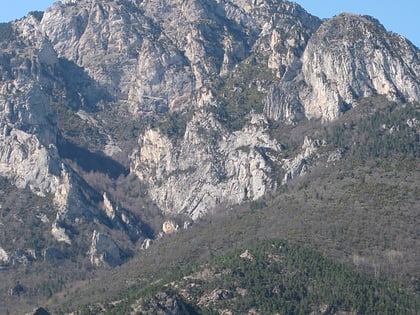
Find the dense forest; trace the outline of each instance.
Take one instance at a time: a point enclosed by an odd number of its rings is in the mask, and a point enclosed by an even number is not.
[[[336,314],[341,311],[351,314],[417,314],[420,310],[420,300],[413,294],[388,281],[368,276],[352,268],[324,257],[317,252],[302,246],[292,246],[283,241],[267,241],[256,243],[247,249],[235,250],[219,257],[212,257],[204,266],[193,263],[170,269],[160,275],[158,283],[130,291],[117,298],[118,303],[110,302],[100,305],[83,306],[77,314],[127,314],[132,312],[135,304],[138,314],[146,313],[151,314],[160,311],[156,297],[160,292],[184,302],[190,314],[219,314],[223,310],[228,309],[234,314],[245,314],[251,311],[262,314]]]

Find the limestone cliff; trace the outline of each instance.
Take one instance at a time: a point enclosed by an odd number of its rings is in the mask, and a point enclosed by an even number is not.
[[[282,80],[278,86],[274,88],[268,98],[266,109],[267,114],[274,119],[299,120],[303,118],[302,111],[307,118],[320,118],[324,120],[332,120],[336,118],[343,112],[351,108],[357,99],[370,96],[384,95],[391,100],[401,102],[419,100],[420,83],[419,50],[404,38],[396,34],[388,33],[378,21],[370,17],[350,14],[341,14],[329,20],[325,20],[310,39],[294,73]]]
[[[277,142],[269,137],[265,119],[259,115],[253,116],[248,124],[242,130],[235,132],[228,132],[209,112],[201,111],[196,113],[186,127],[185,134],[175,143],[157,130],[149,129],[139,140],[139,150],[134,153],[132,169],[142,181],[148,183],[149,194],[165,212],[186,214],[195,219],[206,214],[220,204],[236,204],[248,200],[254,200],[260,198],[267,192],[275,188],[277,182],[271,178],[276,153],[280,150]]]

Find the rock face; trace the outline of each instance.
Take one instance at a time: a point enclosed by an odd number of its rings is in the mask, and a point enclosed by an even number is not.
[[[11,178],[14,184],[20,188],[28,187],[35,193],[42,195],[49,193],[54,193],[57,189],[60,170],[59,158],[55,141],[57,131],[54,120],[54,114],[49,104],[49,98],[42,85],[43,78],[41,71],[46,71],[45,76],[51,73],[50,68],[54,67],[57,56],[53,55],[47,59],[45,50],[53,49],[42,41],[40,45],[38,55],[31,60],[20,55],[24,52],[14,50],[19,49],[11,42],[2,56],[1,75],[3,79],[0,83],[1,100],[0,105],[0,140],[2,144],[0,151],[0,176]]]
[[[342,14],[323,24],[309,41],[302,59],[303,65],[302,70],[305,81],[309,83],[312,88],[312,95],[311,102],[305,101],[304,106],[307,117],[321,117],[325,119],[335,119],[339,112],[348,108],[358,97],[374,95],[385,95],[393,101],[412,101],[418,99],[420,88],[418,80],[420,74],[419,59],[420,55],[408,41],[400,36],[386,33],[385,29],[373,18],[348,14]]]
[[[309,14],[298,5],[292,2],[282,1],[277,10],[269,13],[266,19],[262,25],[262,29],[254,46],[253,50],[262,55],[267,59],[267,66],[275,72],[278,78],[288,79],[296,70],[296,65],[301,57],[309,40],[314,32],[320,27],[321,20]]]
[[[25,18],[9,24],[15,34],[6,41],[0,39],[0,176],[8,178],[11,183],[20,189],[26,189],[37,195],[45,198],[58,212],[51,226],[51,236],[55,241],[72,244],[74,235],[68,231],[80,222],[91,224],[95,221],[103,225],[109,225],[124,230],[131,241],[142,236],[142,223],[129,211],[121,209],[113,222],[109,223],[101,208],[101,195],[93,190],[69,164],[65,162],[59,151],[61,132],[57,124],[57,112],[62,108],[82,109],[90,111],[104,95],[96,84],[75,64],[58,56],[52,42],[47,38],[40,21],[30,14]],[[13,259],[18,263],[23,259]]]
[[[294,3],[278,0],[173,1],[164,0],[68,0],[55,3],[40,16],[31,14],[24,18],[1,26],[0,43],[0,175],[17,187],[42,197],[57,212],[49,220],[53,242],[89,247],[87,241],[93,233],[91,257],[93,263],[116,265],[122,262],[117,243],[111,239],[111,230],[117,230],[128,245],[154,237],[141,218],[147,210],[141,206],[151,199],[166,216],[181,214],[195,220],[220,207],[255,200],[290,180],[305,173],[320,156],[317,152],[322,143],[308,138],[286,157],[282,155],[282,147],[270,130],[272,124],[298,124],[301,120],[318,119],[327,123],[353,107],[357,99],[379,94],[401,103],[420,99],[420,71],[419,50],[402,37],[388,32],[374,18],[344,14],[322,21]],[[130,169],[132,186],[120,185]],[[332,161],[341,157],[338,151],[325,157]],[[11,249],[0,241],[10,254],[18,249]],[[6,254],[0,251],[0,259],[5,260]],[[232,128],[231,121],[242,121]],[[416,126],[414,120],[407,125]]]
[[[99,233],[101,232],[94,231],[92,238],[92,243],[89,251],[91,263],[95,266],[104,266],[102,265],[115,266],[120,265],[123,261],[123,254],[121,250],[111,237],[105,234]]]
[[[306,137],[305,137],[301,152],[291,159],[282,159],[282,167],[286,172],[283,179],[282,183],[285,184],[291,180],[297,177],[304,175],[309,168],[312,160],[316,160],[317,150],[324,144],[320,141],[314,141]]]
[[[165,221],[162,226],[162,230],[164,234],[169,234],[176,233],[178,231],[179,227],[175,222],[171,221]]]
[[[395,101],[411,101],[418,100],[420,88],[418,79],[420,74],[419,51],[404,38],[398,35],[388,33],[378,21],[370,17],[350,14],[341,14],[323,23],[309,40],[293,78],[285,77],[269,96],[266,109],[267,114],[274,119],[299,120],[303,117],[302,112],[308,118],[320,118],[324,120],[332,120],[336,118],[343,112],[349,109],[358,98],[377,95],[386,95],[388,99]]]
[[[279,150],[278,144],[268,136],[265,119],[261,116],[254,116],[249,123],[241,131],[229,133],[208,113],[203,111],[196,114],[186,126],[185,134],[176,144],[156,130],[149,130],[139,140],[140,149],[135,153],[132,171],[138,175],[140,179],[148,183],[149,193],[163,210],[170,213],[182,213],[196,219],[204,215],[221,203],[235,204],[260,198],[269,190],[274,188],[276,184],[270,177],[272,158]]]
[[[52,229],[51,232],[54,238],[59,242],[63,242],[68,244],[71,245],[71,240],[69,236],[67,234],[65,228],[59,226],[57,222],[56,222],[52,225]]]
[[[0,262],[3,263],[8,263],[9,261],[9,255],[4,249],[0,247]]]
[[[142,222],[132,213],[126,209],[122,209],[117,206],[111,201],[106,193],[103,193],[103,208],[105,212],[107,218],[112,224],[114,229],[121,230],[125,232],[129,236],[130,240],[134,242],[143,236],[142,226]]]
[[[182,108],[193,101],[192,92],[197,91],[216,76],[228,73],[237,63],[250,55],[252,49],[265,54],[268,59],[268,67],[274,70],[280,76],[300,57],[310,36],[319,26],[321,20],[310,15],[297,5],[286,1],[261,1],[257,3],[237,1],[218,2],[210,0],[184,3],[150,0],[135,4],[129,1],[89,1],[84,0],[76,2],[70,1],[58,2],[45,12],[39,27],[48,37],[60,57],[64,57],[84,68],[94,80],[107,89],[114,98],[128,101],[130,110],[134,113],[149,111],[163,111]]]

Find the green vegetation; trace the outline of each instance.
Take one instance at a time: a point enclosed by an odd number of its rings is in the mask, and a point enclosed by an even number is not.
[[[344,157],[332,163],[313,168],[310,173],[283,186],[270,196],[234,207],[216,209],[212,215],[194,224],[189,230],[160,239],[147,251],[138,255],[114,272],[105,274],[94,285],[75,290],[65,290],[66,298],[55,300],[57,313],[69,312],[83,305],[105,305],[106,312],[113,314],[129,309],[133,303],[140,300],[152,307],[156,295],[163,290],[181,302],[187,304],[199,314],[211,314],[214,308],[232,308],[241,313],[254,307],[262,313],[272,313],[277,309],[294,314],[316,311],[321,306],[329,307],[331,315],[338,310],[351,311],[366,314],[418,313],[419,287],[419,253],[412,250],[418,246],[420,179],[418,165],[418,142],[411,122],[419,119],[417,103],[398,107],[381,98],[364,100],[355,108],[347,112],[335,122],[322,125],[316,121],[305,121],[295,126],[271,125],[272,133],[284,145],[283,156],[294,156],[306,135],[314,139],[327,139],[327,145],[320,148],[320,154],[344,147]],[[197,281],[193,290],[183,277],[199,272],[204,268],[218,270],[224,277]],[[267,254],[259,253],[259,247],[265,248],[273,242],[264,243],[268,239],[286,239],[285,251],[271,252],[271,256],[278,255],[282,260],[272,262]],[[223,298],[207,305],[197,302],[201,298],[218,289],[235,298]],[[256,260],[252,262],[237,258],[247,247]],[[190,300],[181,295],[181,289],[187,289],[196,299]],[[387,141],[401,141],[401,145],[389,146],[387,152],[383,148]],[[237,288],[247,288],[247,295],[241,295]],[[172,282],[178,283],[180,289],[170,286]],[[344,292],[344,296],[335,295],[335,291]],[[137,203],[136,197],[129,202]],[[233,248],[242,249],[232,253]]]
[[[160,239],[146,252],[141,251],[126,264],[111,271],[92,271],[87,259],[79,261],[89,249],[84,246],[72,251],[51,241],[50,228],[54,218],[51,197],[39,198],[10,186],[2,188],[10,200],[0,199],[2,218],[15,228],[13,233],[3,233],[0,245],[7,250],[19,246],[23,248],[44,248],[45,244],[66,253],[72,260],[28,265],[28,275],[9,267],[4,288],[10,287],[18,278],[26,290],[25,301],[49,301],[49,308],[58,314],[68,312],[87,304],[85,311],[94,314],[105,312],[96,302],[103,304],[109,314],[124,312],[140,299],[152,307],[155,295],[163,290],[199,314],[211,314],[214,308],[232,308],[242,313],[254,307],[262,313],[274,313],[276,309],[292,314],[307,313],[325,305],[334,310],[357,311],[361,314],[388,313],[414,314],[419,306],[412,302],[419,298],[419,254],[412,249],[418,247],[420,178],[418,169],[419,139],[413,124],[420,120],[418,104],[394,105],[380,98],[365,100],[334,122],[322,125],[316,121],[304,121],[295,126],[270,124],[271,132],[283,145],[282,157],[291,157],[299,150],[305,136],[327,140],[327,145],[319,149],[321,155],[344,147],[342,160],[313,169],[307,176],[280,187],[270,196],[234,207],[216,209],[213,215],[195,223],[189,230]],[[77,141],[90,142],[91,149],[103,147],[104,127],[125,151],[136,145],[138,133],[150,127],[157,128],[174,140],[183,135],[191,113],[175,113],[162,115],[159,119],[125,120],[110,108],[94,115],[97,125],[77,115],[68,107],[57,108],[59,127],[67,138],[77,139],[79,132],[85,134]],[[107,191],[119,205],[136,213],[157,232],[161,227],[162,215],[145,196],[145,189],[134,176],[112,178],[100,172],[79,172],[97,191]],[[183,297],[178,289],[166,285],[174,281],[190,290],[183,276],[199,272],[203,267],[222,271],[231,270],[222,277],[199,282],[191,292],[197,299],[219,289],[235,298],[224,298],[207,305]],[[270,253],[283,257],[281,262],[267,260],[268,254],[259,253],[258,247],[266,248],[265,239],[286,239],[288,251]],[[91,237],[82,224],[74,231],[75,243]],[[236,257],[247,247],[256,259],[253,263]],[[18,304],[4,291],[1,296],[8,306]],[[45,212],[51,223],[43,225],[37,215]],[[100,279],[93,284],[76,282],[94,276]],[[17,218],[34,227],[20,234],[22,224]],[[347,293],[342,297],[329,293],[327,287]],[[240,295],[236,288],[247,288],[247,295]],[[52,276],[58,269],[62,275],[58,280]],[[298,251],[296,261],[288,257]],[[96,133],[82,130],[96,127]],[[134,243],[129,252],[138,251]],[[231,248],[242,248],[233,253]],[[300,262],[300,255],[307,257]],[[250,148],[240,147],[244,152]]]
[[[87,148],[89,150],[95,152],[101,150],[106,142],[106,135],[101,131],[99,127],[87,119],[82,119],[82,117],[76,114],[75,109],[70,106],[72,106],[71,102],[66,103],[66,93],[64,89],[57,89],[52,91],[51,104],[53,110],[56,116],[57,121],[57,125],[63,137],[70,142],[78,146]],[[92,113],[88,113],[90,116]]]
[[[7,23],[0,23],[0,42],[11,41],[15,39],[16,39],[16,35],[12,25],[13,24],[9,22]]]
[[[350,117],[343,122],[339,121],[323,128],[325,132],[324,137],[331,146],[339,148],[344,148],[347,152],[347,156],[362,162],[372,158],[382,158],[401,157],[412,159],[420,157],[420,136],[413,124],[419,123],[420,119],[420,106],[416,104],[403,105],[389,104],[385,101],[381,106],[378,106],[378,100],[367,100],[359,106],[363,107],[360,111],[365,112],[369,110],[374,112],[361,117]],[[353,112],[347,116],[354,116]]]
[[[118,302],[105,304],[103,309],[96,306],[81,308],[81,314],[124,314],[130,312],[132,304],[140,305],[153,313],[158,307],[156,297],[161,292],[165,292],[165,299],[176,298],[189,305],[195,314],[211,314],[218,310],[228,309],[238,314],[244,314],[253,309],[259,313],[268,314],[309,314],[323,308],[332,314],[338,311],[345,311],[360,314],[417,314],[420,310],[420,300],[415,296],[386,281],[367,276],[343,264],[335,262],[303,246],[292,246],[282,241],[266,241],[257,243],[247,249],[249,257],[240,257],[246,248],[235,250],[221,256],[212,258],[204,265],[191,264],[170,270],[169,276],[163,278],[156,284],[124,294]]]
[[[169,139],[176,140],[181,138],[184,136],[187,124],[191,120],[193,113],[191,112],[167,112],[163,117],[157,118],[160,120],[155,120],[150,122],[150,128],[158,128],[162,134],[166,135]]]
[[[227,76],[217,80],[212,88],[216,95],[217,105],[210,107],[210,110],[214,113],[215,117],[231,131],[240,130],[245,124],[248,116],[250,112],[262,113],[264,108],[265,98],[264,90],[268,85],[276,80],[274,73],[266,67],[260,65],[253,62],[254,57],[252,56],[242,62]]]

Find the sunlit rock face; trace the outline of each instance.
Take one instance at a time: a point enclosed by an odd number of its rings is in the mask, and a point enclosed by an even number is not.
[[[278,144],[268,136],[265,119],[261,116],[254,116],[249,123],[241,130],[229,133],[208,113],[202,112],[196,114],[188,124],[182,138],[175,144],[169,139],[157,131],[151,129],[139,138],[139,150],[135,152],[133,158],[132,171],[138,175],[140,179],[147,182],[149,191],[152,197],[165,212],[186,214],[195,219],[199,218],[215,208],[220,203],[236,204],[248,200],[254,200],[263,196],[267,191],[274,189],[275,183],[270,177],[272,170],[270,165],[279,149]]]
[[[388,33],[378,21],[370,17],[350,14],[345,13],[324,21],[309,40],[303,53],[293,79],[288,78],[280,82],[279,86],[273,89],[267,104],[267,114],[274,119],[299,120],[303,118],[319,118],[325,121],[330,121],[336,118],[343,112],[351,108],[353,103],[359,98],[380,95],[385,95],[388,99],[401,102],[418,100],[420,89],[418,78],[420,73],[419,60],[419,53],[416,47],[399,35]]]

